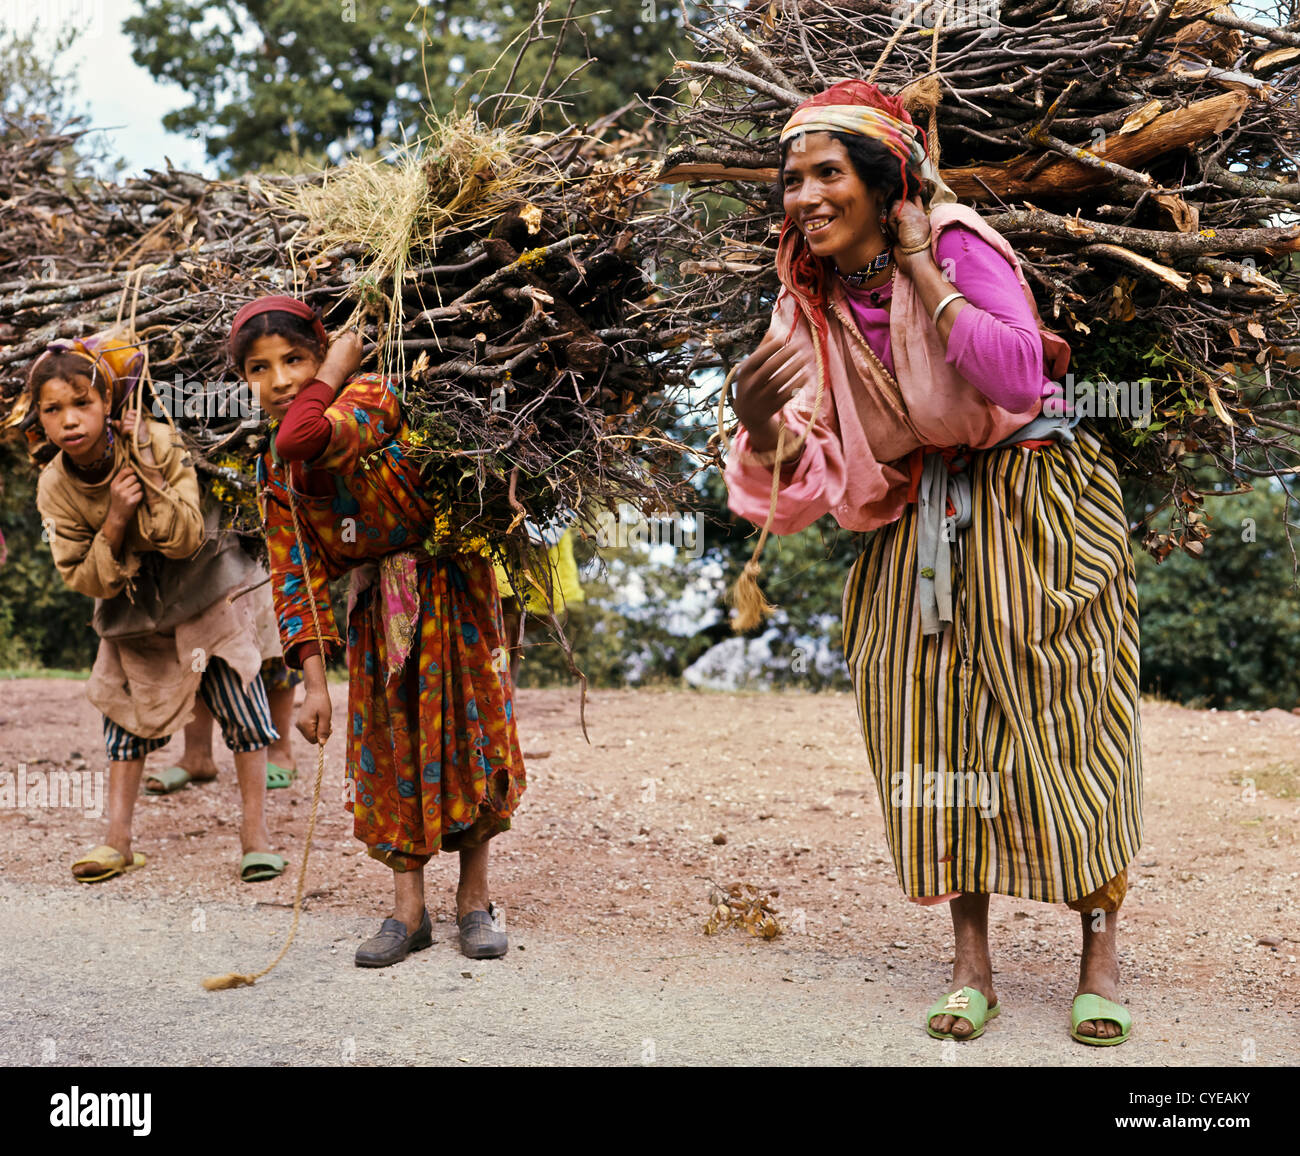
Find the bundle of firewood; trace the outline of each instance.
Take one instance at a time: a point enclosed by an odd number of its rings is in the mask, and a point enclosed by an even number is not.
[[[53,164],[75,137],[12,138],[0,146],[0,204],[0,418],[12,431],[22,419],[25,369],[50,341],[89,335],[123,318],[148,345],[152,389],[183,434],[236,529],[255,530],[248,463],[265,430],[255,428],[225,347],[229,323],[238,305],[261,294],[291,292],[319,307],[330,330],[355,326],[367,341],[363,370],[379,369],[399,379],[420,455],[450,503],[449,525],[467,541],[523,541],[525,523],[626,502],[648,513],[680,503],[679,450],[662,435],[682,373],[662,335],[632,315],[657,289],[642,267],[635,216],[653,185],[654,163],[630,158],[641,138],[606,126],[529,136],[462,118],[432,121],[429,136],[394,158],[355,162],[316,175],[217,182],[169,169],[114,186],[78,178]]]
[[[1145,380],[1150,411],[1096,417],[1129,480],[1148,485],[1146,509],[1133,511],[1146,528],[1146,546],[1159,558],[1178,546],[1197,554],[1207,533],[1204,494],[1248,487],[1255,478],[1291,478],[1300,467],[1294,365],[1300,364],[1293,255],[1300,246],[1300,183],[1293,154],[1300,136],[1300,24],[1281,3],[1272,14],[1277,26],[1242,19],[1221,0],[923,0],[753,0],[743,11],[720,6],[693,29],[699,59],[680,61],[681,88],[665,118],[677,135],[659,179],[690,185],[656,251],[659,267],[677,271],[663,301],[664,326],[689,324],[727,366],[749,351],[766,326],[777,283],[772,259],[783,214],[777,190],[779,129],[795,105],[838,79],[865,78],[902,97],[915,123],[927,131],[944,181],[1015,246],[1045,322],[1070,341],[1076,398],[1094,392],[1083,408],[1106,412],[1105,395]],[[1171,511],[1163,533],[1153,527],[1160,510]]]

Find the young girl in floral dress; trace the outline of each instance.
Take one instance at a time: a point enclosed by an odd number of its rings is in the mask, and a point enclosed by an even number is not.
[[[349,684],[345,729],[349,801],[358,840],[394,873],[394,911],[356,954],[358,966],[387,966],[432,943],[423,885],[423,866],[440,850],[460,853],[457,911],[461,952],[474,959],[503,955],[508,943],[489,912],[488,840],[508,828],[526,781],[515,729],[501,604],[491,566],[481,555],[447,552],[446,544],[430,540],[437,514],[436,501],[407,452],[409,435],[392,382],[375,374],[352,375],[360,361],[360,339],[349,332],[330,343],[311,307],[289,296],[253,300],[237,312],[230,334],[231,357],[275,425],[272,443],[258,462],[258,483],[285,662],[305,672],[306,696],[299,712],[299,729],[312,742],[330,735],[332,712],[324,661],[342,642],[330,605],[328,581],[352,572],[346,631]]]

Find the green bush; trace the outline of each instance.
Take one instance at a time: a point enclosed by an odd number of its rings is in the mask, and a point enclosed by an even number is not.
[[[1135,549],[1139,590],[1143,689],[1192,707],[1237,709],[1279,707],[1289,709],[1300,703],[1300,667],[1294,659],[1300,651],[1300,599],[1293,584],[1293,553],[1287,538],[1284,494],[1262,482],[1254,493],[1220,498],[1207,495],[1206,509],[1212,533],[1199,560],[1178,551],[1160,564],[1142,550]]]
[[[85,670],[92,666],[98,643],[90,623],[93,610],[93,600],[68,589],[55,569],[48,544],[42,540],[42,529],[35,503],[36,471],[7,449],[0,463],[0,528],[5,535],[8,558],[0,570],[0,668],[35,666]]]

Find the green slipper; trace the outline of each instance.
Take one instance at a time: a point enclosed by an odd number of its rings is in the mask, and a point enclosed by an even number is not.
[[[151,772],[146,772],[144,779],[146,793],[152,795],[162,795],[172,793],[185,787],[191,780],[191,775],[185,768],[178,766],[173,766],[161,771]],[[158,787],[152,787],[150,783],[157,783]]]
[[[270,852],[250,852],[243,855],[240,867],[240,878],[242,882],[249,883],[270,880],[284,873],[287,862],[283,857]]]
[[[997,1017],[1001,1009],[1000,1003],[989,1009],[986,998],[976,988],[964,987],[959,991],[946,995],[935,1002],[927,1012],[924,1021],[927,1033],[933,1038],[955,1040],[961,1042],[977,1039],[984,1033],[987,1021]],[[930,1027],[931,1018],[941,1015],[948,1015],[968,1020],[976,1029],[968,1036],[957,1036],[949,1032],[938,1032]]]
[[[1121,1044],[1127,1041],[1131,1032],[1132,1022],[1129,1012],[1122,1006],[1096,994],[1084,993],[1075,997],[1071,1011],[1071,1037],[1084,1044],[1092,1046],[1112,1046]],[[1116,1023],[1121,1029],[1121,1035],[1110,1038],[1080,1035],[1077,1030],[1080,1023],[1087,1020],[1094,1021],[1101,1020]]]
[[[297,770],[282,767],[268,760],[266,779],[267,789],[281,789],[289,787],[296,780]]]

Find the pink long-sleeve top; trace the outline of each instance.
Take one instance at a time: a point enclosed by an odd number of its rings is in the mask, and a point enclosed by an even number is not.
[[[1037,400],[1057,393],[1060,388],[1044,377],[1040,331],[1013,271],[1004,258],[977,234],[959,223],[942,231],[933,248],[938,267],[968,299],[968,307],[958,309],[948,340],[946,361],[994,403],[1014,413],[1028,412]],[[891,373],[895,373],[890,343],[888,302],[892,294],[892,281],[880,289],[865,291],[845,285],[850,308],[864,337]]]
[[[940,231],[933,248],[937,265],[967,300],[954,319],[944,355],[949,365],[994,404],[1029,421],[1040,399],[1060,394],[1060,388],[1044,372],[1043,340],[1032,306],[1010,261],[974,229],[953,221]],[[834,504],[852,485],[854,471],[879,471],[885,483],[909,483],[907,501],[914,500],[922,461],[919,453],[867,463],[829,454],[821,438],[810,438],[799,457],[782,467],[782,489],[772,532],[785,535],[801,530],[828,511],[844,523],[849,507]],[[772,471],[749,460],[749,434],[742,426],[735,440],[727,471],[731,509],[761,525],[767,513]],[[894,288],[892,282],[873,290],[856,290],[844,285],[848,308],[862,336],[892,375],[896,373],[891,345],[889,304]],[[785,413],[793,435],[808,423],[810,386]],[[903,508],[888,500],[861,513],[871,525],[885,524],[900,515]],[[872,397],[858,397],[858,416],[867,424],[880,403]],[[1019,443],[1032,450],[1052,443],[1040,440]],[[872,488],[868,478],[862,477],[863,488]]]

